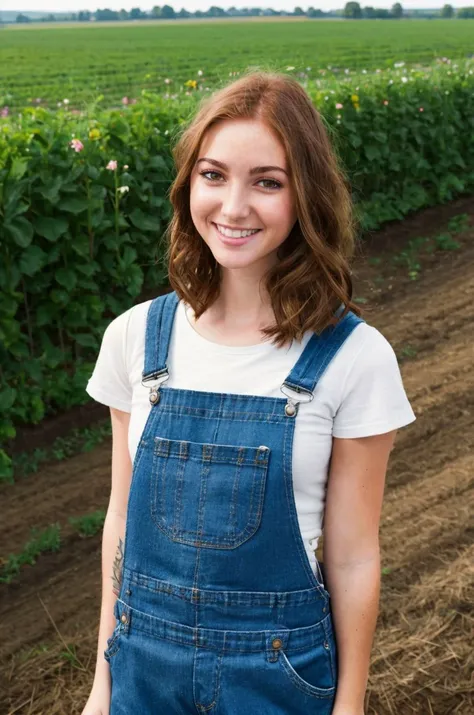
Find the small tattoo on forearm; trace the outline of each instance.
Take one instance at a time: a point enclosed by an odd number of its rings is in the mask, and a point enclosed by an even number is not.
[[[114,559],[113,568],[113,574],[112,578],[113,584],[113,590],[116,595],[119,596],[122,577],[123,551],[123,541],[119,536],[119,543],[116,554]]]

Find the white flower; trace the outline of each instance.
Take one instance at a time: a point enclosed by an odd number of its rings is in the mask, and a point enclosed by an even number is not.
[[[122,187],[118,187],[117,191],[122,195],[123,195],[129,191],[129,187],[127,186],[120,186]]]
[[[69,99],[65,98],[63,101],[64,105],[68,105],[69,103]]]
[[[404,76],[401,79],[402,82],[404,83],[408,82],[408,78]]]
[[[295,67],[293,66],[287,66],[286,71],[291,71],[295,69]]]
[[[124,170],[128,170],[129,166],[130,165],[124,165],[123,168]]]
[[[198,70],[197,74],[199,75],[197,76],[201,76],[203,75],[203,71],[202,70]]]

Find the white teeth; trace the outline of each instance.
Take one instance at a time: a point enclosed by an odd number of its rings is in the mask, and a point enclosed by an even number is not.
[[[223,235],[227,237],[236,238],[246,237],[255,233],[261,229],[241,231],[233,230],[225,228],[215,223],[219,232]]]

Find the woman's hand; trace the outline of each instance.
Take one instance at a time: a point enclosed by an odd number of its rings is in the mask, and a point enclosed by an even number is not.
[[[90,695],[81,715],[109,715],[110,709],[110,686],[107,682],[95,681],[91,690]]]

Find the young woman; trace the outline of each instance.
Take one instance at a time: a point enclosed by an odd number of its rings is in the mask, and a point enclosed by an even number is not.
[[[109,324],[87,392],[110,408],[113,430],[112,487],[103,540],[103,591],[96,674],[84,715],[187,715],[212,712],[221,715],[362,715],[378,605],[380,572],[378,532],[387,463],[397,429],[416,419],[405,394],[395,353],[383,335],[361,318],[359,307],[353,303],[349,263],[355,241],[350,196],[321,119],[304,90],[294,79],[277,73],[252,72],[206,99],[173,150],[178,171],[169,196],[175,212],[168,228],[168,269],[172,293],[134,306]],[[324,520],[324,577],[315,553]]]

